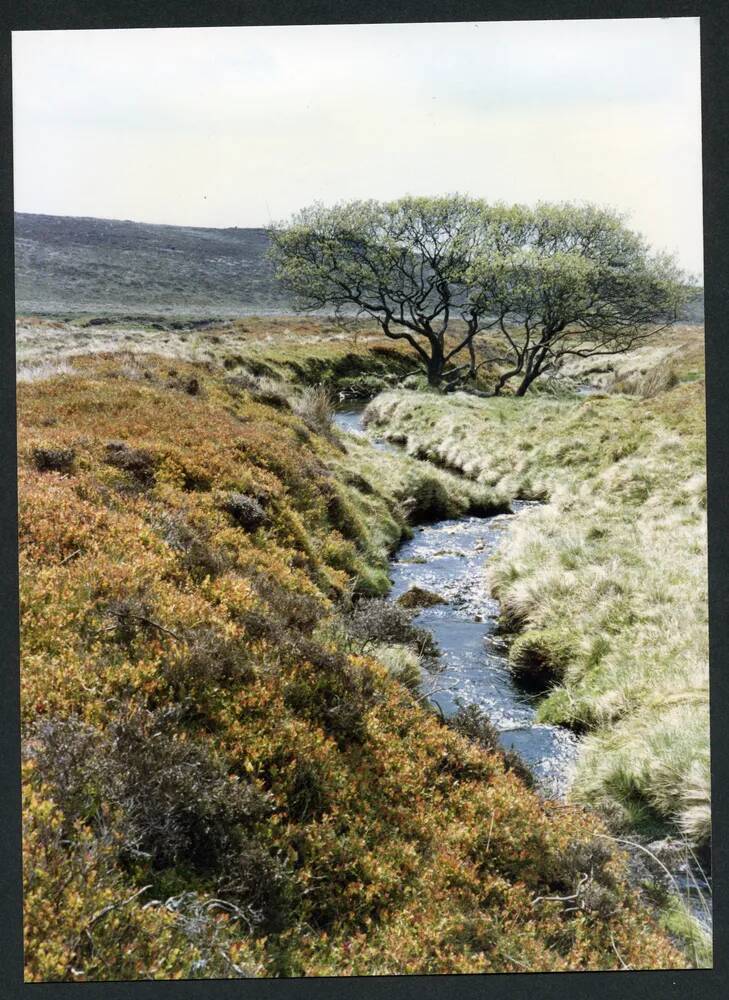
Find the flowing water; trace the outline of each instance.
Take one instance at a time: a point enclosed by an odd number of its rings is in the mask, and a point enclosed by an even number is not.
[[[535,710],[527,695],[514,684],[508,666],[503,643],[496,634],[498,604],[490,595],[486,575],[486,564],[497,546],[511,515],[500,515],[492,517],[471,517],[441,521],[417,528],[414,537],[401,546],[391,564],[392,600],[396,599],[415,585],[443,597],[444,603],[423,608],[414,620],[420,626],[429,629],[441,649],[443,670],[425,682],[424,691],[433,691],[430,697],[447,716],[457,711],[459,703],[476,704],[484,710],[498,730],[504,747],[514,749],[530,767],[546,794],[564,795],[577,749],[576,738],[564,728],[537,724],[535,720]],[[514,504],[517,509],[527,504]]]
[[[421,609],[413,621],[432,633],[441,651],[441,671],[425,679],[422,692],[448,716],[454,714],[460,704],[475,704],[482,708],[499,731],[503,747],[513,749],[528,764],[544,793],[561,798],[566,790],[579,743],[565,728],[536,723],[536,711],[528,695],[517,687],[511,678],[504,647],[497,634],[498,603],[490,596],[485,569],[512,515],[498,515],[444,520],[416,528],[414,537],[400,546],[391,563],[392,601],[416,585],[440,596],[444,602]],[[362,434],[362,405],[353,404],[339,410],[334,417],[337,427],[350,433]],[[384,441],[372,440],[376,447],[398,450]],[[515,502],[515,512],[535,505],[527,502]]]
[[[533,699],[512,680],[503,640],[499,638],[497,626],[499,608],[488,587],[487,564],[504,535],[512,515],[485,516],[443,520],[415,528],[414,536],[399,547],[390,564],[391,601],[415,586],[439,595],[444,602],[421,609],[413,621],[431,633],[441,649],[441,671],[425,679],[422,692],[447,716],[454,714],[460,704],[475,704],[482,708],[499,731],[503,747],[515,750],[530,767],[543,794],[562,799],[567,792],[579,746],[577,738],[565,728],[537,723]],[[698,865],[685,856],[681,859],[666,860],[672,884],[665,887],[678,892],[705,929],[711,929],[711,885]],[[364,436],[362,417],[366,403],[344,403],[333,419],[341,431]],[[396,451],[400,448],[367,433],[368,440],[378,449]],[[514,512],[526,517],[534,502],[513,502]],[[630,852],[637,859],[646,859],[638,849]]]

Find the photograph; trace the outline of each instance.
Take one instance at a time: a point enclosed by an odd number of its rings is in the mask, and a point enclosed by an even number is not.
[[[24,983],[61,983],[712,970],[713,913],[702,148],[701,18],[680,17],[40,29],[12,31],[12,125],[21,719]]]

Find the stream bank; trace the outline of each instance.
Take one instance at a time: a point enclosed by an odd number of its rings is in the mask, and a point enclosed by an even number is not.
[[[511,518],[539,505],[539,501],[512,501],[513,513],[440,520],[415,527],[413,537],[400,545],[390,561],[391,600],[396,600],[413,588],[420,588],[444,599],[419,610],[413,622],[431,632],[441,651],[441,672],[423,681],[423,695],[447,717],[455,714],[461,705],[477,704],[497,728],[503,748],[515,751],[533,772],[539,791],[548,798],[566,799],[580,747],[579,739],[566,727],[536,722],[535,698],[516,684],[509,667],[505,644],[498,634],[499,604],[491,594],[486,577],[486,565],[500,543]],[[711,880],[691,854],[670,838],[646,846],[627,838],[622,845],[629,852],[634,885],[657,884],[674,900],[680,900],[705,934],[712,932]],[[367,401],[343,402],[334,415],[334,424],[342,431],[367,438],[376,449],[398,453],[403,448],[364,430],[363,415]]]
[[[549,797],[563,798],[569,785],[572,767],[578,751],[578,739],[564,727],[537,723],[535,707],[529,695],[515,684],[510,672],[504,644],[498,635],[498,604],[490,594],[486,581],[486,564],[499,543],[511,515],[501,514],[440,520],[416,527],[413,537],[402,544],[392,558],[390,572],[392,587],[389,599],[396,600],[415,586],[442,596],[443,602],[419,610],[413,622],[431,633],[441,649],[441,672],[424,680],[423,693],[448,718],[462,705],[477,704],[497,727],[503,748],[516,751],[533,773],[542,792]],[[347,403],[337,411],[333,420],[338,429],[363,436],[362,415],[367,403]],[[396,452],[400,448],[376,437],[371,441],[376,448]],[[534,502],[518,500],[513,504],[514,514],[531,508]]]

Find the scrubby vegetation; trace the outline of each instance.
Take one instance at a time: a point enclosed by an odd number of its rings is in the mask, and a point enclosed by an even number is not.
[[[500,601],[504,628],[513,635],[510,658],[515,673],[547,691],[540,708],[541,719],[587,730],[572,795],[601,808],[617,827],[655,832],[677,824],[695,845],[706,845],[710,834],[705,440],[702,332],[686,328],[604,370],[604,385],[613,391],[581,398],[565,391],[555,396],[543,394],[527,403],[513,398],[483,400],[459,394],[450,397],[402,391],[383,394],[372,403],[366,416],[385,436],[405,443],[408,453],[464,473],[476,484],[508,498],[541,499],[548,502],[519,515],[491,569],[492,586]],[[585,369],[575,365],[571,377],[585,377]]]
[[[623,856],[605,846],[600,822],[582,808],[557,809],[537,796],[499,750],[484,719],[469,716],[447,727],[414,696],[419,670],[433,657],[407,609],[377,601],[387,587],[387,554],[416,518],[495,505],[494,489],[338,438],[318,419],[304,422],[291,405],[257,395],[258,385],[177,358],[100,356],[75,359],[68,373],[19,385],[26,978],[64,980],[462,972],[680,967],[686,964],[628,886]],[[694,486],[676,516],[698,507]],[[69,463],[37,458],[73,452]],[[611,401],[626,414],[633,401]]]
[[[339,395],[367,399],[416,370],[417,362],[399,345],[387,340],[373,324],[354,320],[336,323],[319,319],[286,317],[232,319],[201,322],[148,316],[103,319],[81,315],[60,317],[27,316],[19,318],[16,327],[19,382],[31,381],[57,373],[68,374],[72,369],[68,361],[76,357],[112,352],[123,355],[124,371],[132,377],[139,371],[140,360],[149,355],[222,367],[246,389],[254,379],[261,394],[268,388],[280,393],[280,383],[286,381],[333,391]]]

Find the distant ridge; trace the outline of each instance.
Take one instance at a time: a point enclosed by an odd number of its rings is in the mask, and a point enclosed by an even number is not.
[[[15,213],[16,289],[16,309],[17,313],[74,314],[163,314],[223,317],[255,313],[290,312],[290,304],[283,298],[265,254],[269,241],[264,228],[199,228],[91,218]]]
[[[265,228],[201,228],[92,218],[15,213],[16,311],[20,314],[92,314],[125,315],[155,314],[221,318],[240,315],[287,313],[293,309],[275,280],[272,267],[265,255],[270,242]],[[684,309],[683,321],[703,323],[703,291]]]

